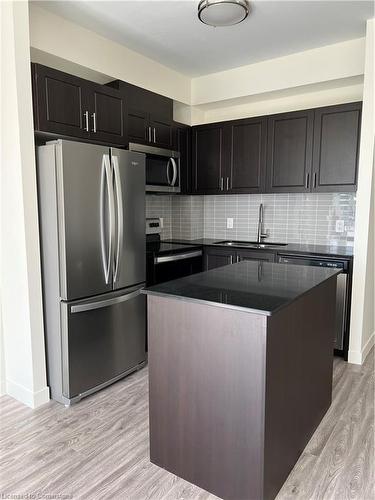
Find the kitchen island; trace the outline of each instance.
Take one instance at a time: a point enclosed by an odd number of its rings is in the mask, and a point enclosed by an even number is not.
[[[145,291],[148,295],[150,422],[150,457],[152,462],[224,499],[257,500],[274,498],[330,405],[331,399],[337,270],[262,262],[242,262],[155,286]]]

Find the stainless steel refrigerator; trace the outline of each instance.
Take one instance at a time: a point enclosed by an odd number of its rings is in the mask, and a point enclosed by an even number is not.
[[[117,380],[145,364],[146,307],[145,298],[141,293],[145,279],[145,158],[143,154],[102,146],[62,140],[56,140],[38,148],[38,190],[41,238],[45,327],[46,335],[48,377],[52,398],[67,405]]]

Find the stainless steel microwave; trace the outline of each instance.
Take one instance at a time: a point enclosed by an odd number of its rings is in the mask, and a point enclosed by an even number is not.
[[[181,193],[180,172],[180,153],[172,150],[164,149],[151,146],[133,143],[129,143],[129,150],[147,154],[146,155],[146,192],[161,193]]]

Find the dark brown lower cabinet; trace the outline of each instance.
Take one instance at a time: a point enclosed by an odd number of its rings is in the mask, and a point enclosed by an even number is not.
[[[231,264],[235,263],[235,253],[234,251],[221,248],[209,247],[204,248],[204,270],[209,270]]]
[[[275,253],[269,251],[259,250],[236,249],[234,248],[230,250],[220,247],[204,247],[204,270],[208,270],[246,260],[251,260],[273,262],[275,261]]]
[[[274,262],[275,260],[275,255],[273,252],[269,252],[261,250],[237,250],[236,253],[236,260],[237,262],[249,260],[265,261],[270,262]]]

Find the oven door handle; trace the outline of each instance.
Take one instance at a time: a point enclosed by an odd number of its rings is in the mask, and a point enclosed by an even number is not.
[[[202,256],[203,253],[202,250],[198,250],[194,251],[188,252],[182,254],[178,254],[165,256],[154,257],[154,264],[158,264],[162,263],[171,262],[197,257]]]

